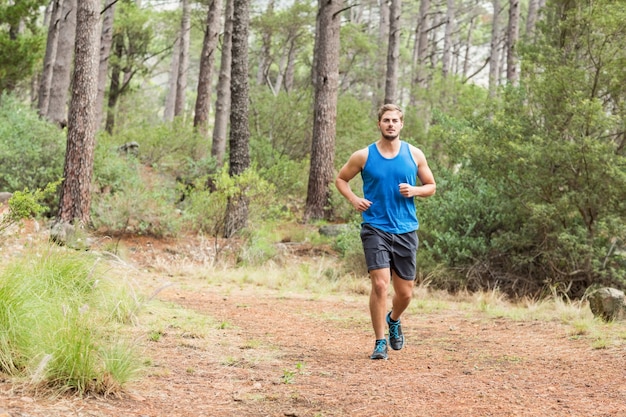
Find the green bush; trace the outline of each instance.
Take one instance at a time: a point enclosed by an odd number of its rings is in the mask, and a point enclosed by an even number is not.
[[[172,181],[157,177],[150,182],[128,183],[123,189],[113,192],[94,194],[92,200],[91,218],[93,226],[98,232],[112,235],[131,234],[147,235],[156,237],[173,236],[179,232],[181,227],[181,218],[176,206],[178,195]]]
[[[151,167],[174,177],[184,177],[179,168],[186,166],[180,162],[190,158],[195,161],[205,159],[209,153],[209,141],[194,131],[192,126],[180,119],[176,119],[173,123],[156,123],[146,122],[135,125],[130,125],[125,129],[116,134],[110,139],[110,143],[120,146],[134,141],[139,145],[137,157],[142,164]]]
[[[7,191],[12,192],[25,189],[35,190],[45,188],[48,184],[56,181],[63,176],[63,169],[66,140],[64,132],[53,125],[39,118],[36,112],[9,95],[3,95],[0,99],[0,191]]]
[[[340,254],[343,261],[343,272],[349,274],[354,274],[358,276],[363,275],[367,275],[367,268],[362,243],[360,236],[361,226],[361,215],[355,212],[347,228],[339,234],[335,240],[334,247]]]
[[[205,178],[198,179],[192,188],[187,190],[184,199],[180,204],[183,214],[183,220],[185,227],[195,232],[206,233],[213,236],[224,235],[224,222],[228,199],[242,193],[248,200],[249,225],[253,230],[257,224],[282,218],[289,215],[278,202],[278,193],[273,185],[260,177],[257,171],[251,168],[245,171],[242,175],[235,177],[229,177],[226,167],[214,175],[210,176],[210,181]],[[208,182],[212,184],[211,188],[206,186]]]

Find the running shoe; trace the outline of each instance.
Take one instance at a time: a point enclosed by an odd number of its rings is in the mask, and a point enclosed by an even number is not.
[[[404,337],[402,331],[400,320],[394,321],[390,317],[391,312],[389,312],[386,318],[387,323],[389,327],[389,344],[393,350],[399,350],[403,348],[404,344]]]
[[[386,360],[388,359],[388,356],[387,351],[388,353],[387,343],[386,339],[379,339],[381,340],[376,340],[375,347],[374,351],[370,357],[370,359],[377,360],[379,359]]]

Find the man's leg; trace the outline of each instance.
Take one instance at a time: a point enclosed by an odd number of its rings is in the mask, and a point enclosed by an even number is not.
[[[392,298],[392,309],[390,317],[393,321],[398,321],[403,313],[409,305],[412,298],[414,282],[414,280],[401,279],[394,271],[392,283],[394,290],[394,294]]]
[[[390,281],[390,268],[383,268],[370,271],[371,289],[369,304],[372,323],[375,334],[377,340],[385,338],[386,317],[387,309],[387,303],[388,289]]]

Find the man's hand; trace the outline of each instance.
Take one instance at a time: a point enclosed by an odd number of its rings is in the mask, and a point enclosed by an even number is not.
[[[415,187],[407,183],[400,183],[399,186],[399,190],[401,194],[403,196],[408,198],[414,196],[413,191]]]
[[[350,202],[356,210],[360,212],[364,212],[365,211],[371,206],[372,202],[364,198],[357,198]]]

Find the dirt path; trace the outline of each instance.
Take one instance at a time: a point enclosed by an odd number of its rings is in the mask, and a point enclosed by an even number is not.
[[[408,341],[403,351],[391,351],[389,361],[371,361],[368,357],[373,347],[366,297],[357,295],[314,297],[278,293],[251,286],[225,288],[209,285],[198,279],[167,288],[157,295],[160,301],[184,307],[213,323],[203,337],[173,325],[165,330],[158,341],[150,341],[143,328],[140,340],[146,357],[150,359],[147,376],[131,386],[123,398],[44,398],[13,388],[9,381],[0,381],[0,417],[114,416],[229,417],[235,416],[350,417],[541,416],[605,416],[626,417],[626,353],[623,346],[593,349],[588,339],[570,337],[571,327],[554,322],[521,322],[490,318],[483,314],[453,309],[409,314],[402,323]]]

